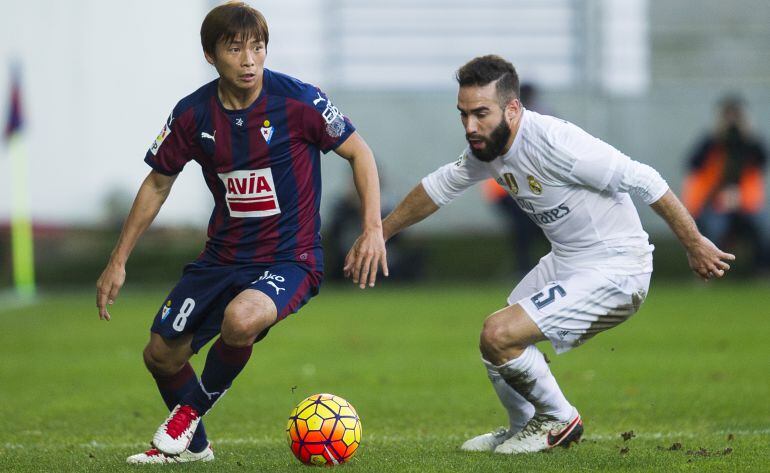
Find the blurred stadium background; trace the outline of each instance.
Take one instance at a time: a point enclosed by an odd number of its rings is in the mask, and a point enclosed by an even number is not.
[[[323,88],[371,144],[378,158],[387,199],[398,200],[426,173],[456,157],[465,145],[455,105],[456,87],[452,73],[476,54],[497,53],[514,62],[522,80],[536,84],[548,111],[577,124],[638,160],[654,165],[677,192],[681,189],[686,157],[698,136],[712,126],[716,101],[727,92],[744,96],[753,125],[762,136],[770,136],[770,4],[762,0],[485,0],[474,2],[455,0],[287,0],[251,3],[267,16],[271,32],[267,67],[294,75]],[[99,274],[140,181],[149,170],[141,159],[175,102],[215,76],[201,54],[198,33],[202,17],[215,2],[202,0],[27,2],[2,0],[0,22],[0,111],[8,111],[13,69],[20,73],[24,121],[23,136],[28,152],[28,196],[34,229],[37,278],[42,286],[90,285]],[[408,233],[404,245],[424,255],[422,277],[490,279],[512,274],[513,265],[501,222],[476,189]],[[138,247],[129,266],[129,285],[174,280],[182,263],[196,256],[202,245],[212,203],[194,163],[182,175],[152,229]],[[0,147],[0,286],[11,285],[9,226],[12,202],[9,147]],[[687,275],[685,261],[662,221],[641,207],[643,221],[658,249],[658,275]],[[324,219],[329,222],[334,200],[345,194],[351,178],[346,163],[332,154],[324,159]]]

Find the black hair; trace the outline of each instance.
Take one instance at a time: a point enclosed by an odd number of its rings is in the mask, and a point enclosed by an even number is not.
[[[514,99],[519,98],[520,94],[519,85],[519,79],[516,71],[513,65],[501,57],[496,55],[485,55],[473,59],[461,67],[456,74],[456,79],[461,87],[474,86],[485,86],[492,82],[496,82],[496,91],[501,108],[505,108],[508,103]]]

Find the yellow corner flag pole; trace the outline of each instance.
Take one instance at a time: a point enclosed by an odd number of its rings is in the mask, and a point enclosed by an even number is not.
[[[13,76],[9,117],[5,132],[5,136],[9,147],[11,171],[11,240],[13,273],[14,285],[18,296],[22,298],[31,298],[35,296],[36,292],[34,260],[34,242],[29,202],[27,153],[21,130],[22,124],[20,80],[17,73]]]

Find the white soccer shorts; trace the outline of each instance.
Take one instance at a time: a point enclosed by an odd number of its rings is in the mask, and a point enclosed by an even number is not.
[[[625,321],[638,311],[648,292],[651,272],[632,275],[619,275],[596,268],[583,267],[579,268],[560,264],[552,254],[548,254],[521,280],[508,297],[508,304],[518,303],[528,314],[552,344],[557,353],[563,353],[581,344],[595,335],[616,326]]]

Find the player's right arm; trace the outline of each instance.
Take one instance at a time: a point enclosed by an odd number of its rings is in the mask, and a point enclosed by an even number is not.
[[[470,150],[466,149],[455,162],[442,166],[422,179],[420,183],[413,189],[383,221],[383,234],[386,241],[402,230],[424,219],[435,212],[442,206],[447,204],[463,193],[469,187],[490,177],[489,171],[482,163],[470,155]]]
[[[438,210],[439,208],[429,196],[426,191],[422,183],[418,183],[409,193],[383,221],[383,236],[386,241],[404,229],[424,219]]]
[[[148,175],[144,180],[136,196],[129,214],[125,222],[117,243],[111,254],[109,262],[96,283],[96,303],[99,313],[99,318],[109,321],[110,315],[106,305],[112,305],[125,281],[125,265],[131,252],[139,238],[152,223],[169,194],[176,177],[165,175],[153,170]]]

